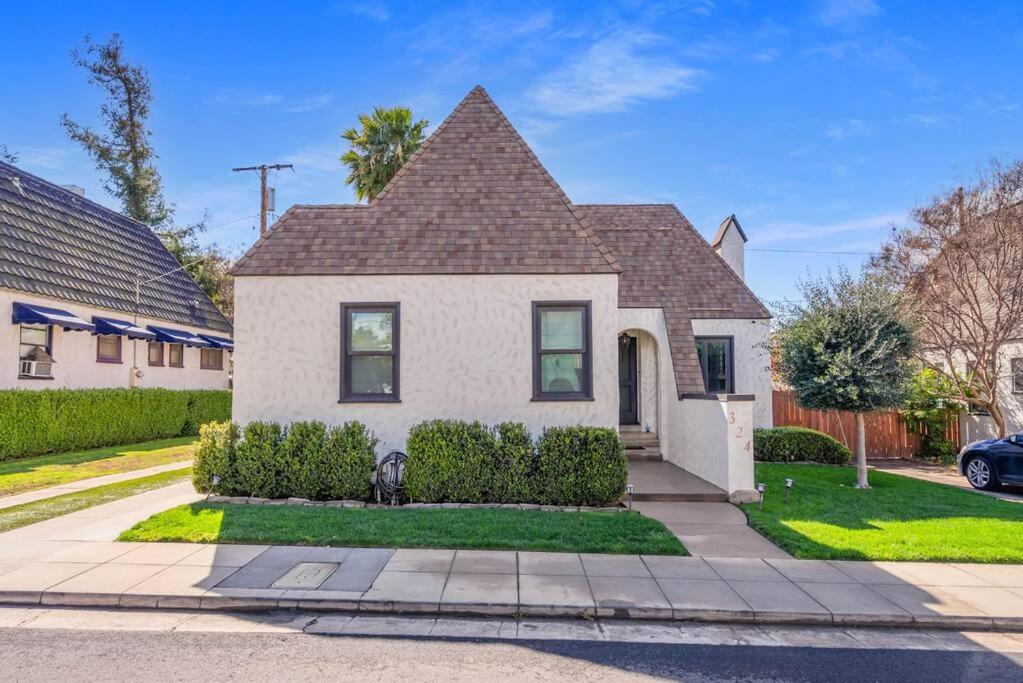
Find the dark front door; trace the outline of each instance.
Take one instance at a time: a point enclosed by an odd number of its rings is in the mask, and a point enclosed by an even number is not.
[[[619,373],[620,395],[620,424],[638,424],[638,384],[637,339],[626,335],[619,337]]]

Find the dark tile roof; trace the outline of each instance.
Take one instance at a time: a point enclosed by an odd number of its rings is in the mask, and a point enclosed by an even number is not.
[[[619,278],[619,306],[623,308],[663,308],[677,387],[680,394],[705,391],[697,358],[691,319],[698,318],[768,319],[772,315],[693,227],[673,204],[658,205],[576,205],[577,211],[587,217],[605,243],[614,251],[622,268]]]
[[[294,206],[263,236],[236,265],[235,275],[389,274],[448,273],[617,273],[615,260],[482,87],[473,89],[369,206]]]
[[[179,264],[149,228],[107,208],[11,165],[0,162],[0,287],[132,314],[135,309],[134,285],[137,272],[147,279],[177,268]],[[179,271],[142,286],[140,316],[230,333],[231,325],[186,273]]]

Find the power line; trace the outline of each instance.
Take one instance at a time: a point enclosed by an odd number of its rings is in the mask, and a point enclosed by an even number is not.
[[[834,252],[818,251],[818,249],[763,249],[747,248],[746,252],[772,252],[778,254],[830,254],[840,256],[874,256],[878,252]]]
[[[254,171],[258,171],[260,175],[260,237],[266,233],[267,225],[268,200],[267,191],[267,175],[269,170],[277,171],[281,169],[288,168],[294,171],[293,165],[289,164],[262,164],[257,166],[243,167],[239,167],[231,169],[233,172]]]

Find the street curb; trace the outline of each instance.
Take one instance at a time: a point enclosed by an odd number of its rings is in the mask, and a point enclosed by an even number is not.
[[[583,618],[606,617],[637,621],[672,621],[695,623],[741,623],[763,625],[859,626],[904,629],[950,629],[1023,631],[1023,617],[993,617],[942,615],[913,616],[909,619],[895,618],[890,615],[836,615],[816,613],[792,613],[677,609],[672,611],[624,608],[576,607],[547,605],[487,604],[420,603],[379,600],[297,599],[216,595],[139,595],[112,593],[86,593],[0,590],[0,605],[63,607],[101,606],[111,608],[143,608],[164,610],[193,609],[216,611],[264,611],[276,609],[300,609],[318,612],[404,614],[487,617],[499,615],[539,618],[564,618],[568,616]]]

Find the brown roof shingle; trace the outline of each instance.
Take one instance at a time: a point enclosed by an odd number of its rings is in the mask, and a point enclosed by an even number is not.
[[[696,354],[695,341],[691,322],[692,318],[768,319],[771,314],[673,204],[653,205],[577,205],[576,210],[587,217],[602,239],[615,253],[623,270],[619,276],[619,306],[623,308],[662,308],[665,318],[678,393],[701,392],[705,390]]]
[[[473,89],[368,206],[295,206],[288,210],[267,235],[259,239],[235,267],[235,275],[471,273],[614,273],[619,270],[612,254],[572,205],[563,192],[481,86]]]

